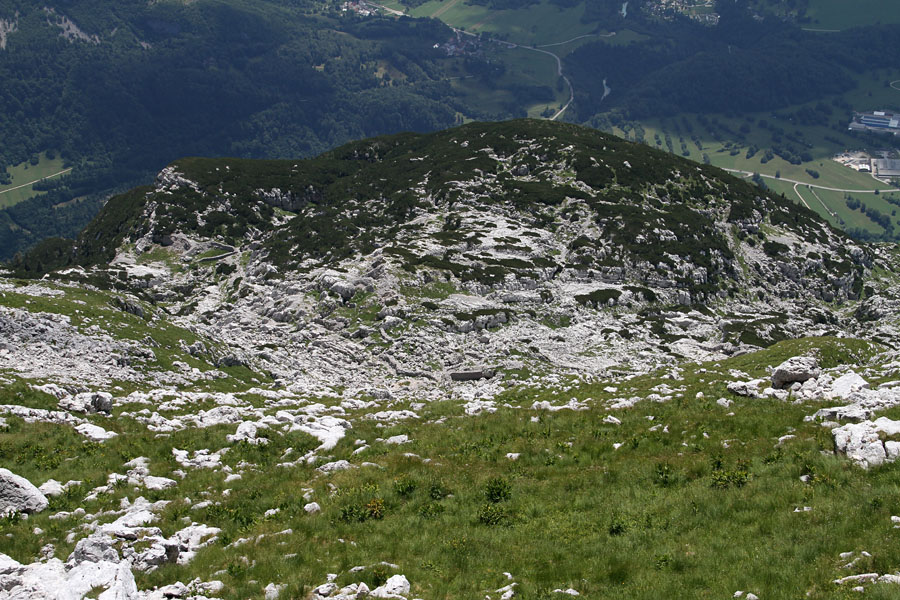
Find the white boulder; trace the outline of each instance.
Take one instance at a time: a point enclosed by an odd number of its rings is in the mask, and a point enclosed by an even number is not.
[[[852,371],[834,380],[831,387],[831,396],[836,398],[847,399],[855,392],[869,388],[869,383],[858,374]]]
[[[410,591],[410,584],[404,575],[394,575],[388,579],[385,584],[376,588],[370,592],[370,597],[386,599],[399,599],[404,600]]]
[[[900,435],[900,421],[894,421],[885,417],[873,421],[863,421],[859,423],[850,423],[832,430],[836,451],[845,455],[863,468],[867,468],[895,460],[900,454],[900,442],[890,440],[885,443],[881,436],[890,437]]]
[[[59,482],[53,479],[49,479],[37,489],[46,496],[54,497],[62,495],[65,491],[64,486]]]
[[[17,475],[6,469],[0,467],[0,514],[12,511],[27,513],[41,512],[47,508],[49,503],[45,495],[27,479]]]
[[[772,387],[776,389],[782,389],[795,382],[802,383],[812,378],[817,378],[821,372],[816,358],[807,356],[797,356],[789,359],[775,368],[772,374]]]
[[[85,392],[72,396],[68,396],[61,399],[58,404],[59,408],[66,410],[83,413],[103,413],[107,414],[111,413],[113,405],[113,399],[112,395],[106,392]]]

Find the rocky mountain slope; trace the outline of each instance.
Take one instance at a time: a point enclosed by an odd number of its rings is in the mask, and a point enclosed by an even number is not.
[[[556,123],[520,121],[361,141],[308,161],[181,160],[162,170],[155,184],[112,199],[76,241],[51,240],[10,266],[0,284],[0,466],[0,503],[7,511],[0,540],[0,593],[15,598],[351,598],[562,597],[689,597],[700,590],[825,598],[847,583],[888,590],[900,565],[900,542],[889,536],[893,502],[897,391],[895,248],[858,246],[813,214],[720,172],[593,131]],[[804,562],[760,560],[766,547],[798,557],[797,544],[779,532],[821,532],[805,546]],[[724,539],[746,543],[723,550]]]
[[[75,279],[99,272],[125,288],[139,288],[148,318],[160,314],[232,348],[230,359],[290,380],[301,374],[318,384],[386,387],[400,375],[433,388],[455,372],[459,378],[493,370],[538,373],[561,370],[586,374],[638,372],[682,358],[723,357],[749,345],[761,346],[784,338],[852,329],[840,309],[860,297],[873,255],[801,208],[721,173],[592,131],[553,123],[524,121],[489,125],[478,124],[429,135],[403,135],[354,143],[310,161],[181,160],[161,171],[156,186],[113,199],[72,248],[40,248],[22,267],[80,266],[89,270],[69,273]]]

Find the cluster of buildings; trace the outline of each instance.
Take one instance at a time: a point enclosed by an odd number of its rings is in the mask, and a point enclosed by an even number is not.
[[[462,34],[460,31],[456,31],[454,37],[452,37],[443,44],[434,44],[435,49],[442,48],[448,56],[469,56],[480,55],[482,51],[480,38],[476,36]]]
[[[849,131],[867,131],[900,135],[900,114],[883,111],[872,111],[874,112],[855,113],[852,121],[849,126]]]
[[[671,20],[678,16],[686,16],[705,25],[714,26],[718,24],[720,16],[715,10],[715,0],[651,0],[644,4],[644,11],[664,20]]]
[[[377,14],[377,8],[369,5],[363,0],[351,0],[342,3],[341,8],[342,12],[352,12],[365,17]]]
[[[895,158],[896,153],[887,150],[877,152],[873,155],[866,152],[859,151],[853,152],[846,152],[835,156],[834,160],[845,166],[853,169],[862,173],[869,173],[880,179],[893,179],[900,178],[900,159]]]

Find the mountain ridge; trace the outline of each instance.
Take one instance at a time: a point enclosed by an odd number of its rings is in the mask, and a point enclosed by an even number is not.
[[[398,371],[441,382],[450,370],[546,370],[562,364],[584,373],[619,367],[607,352],[641,355],[636,371],[683,356],[718,356],[811,332],[851,331],[857,324],[841,307],[860,298],[873,255],[812,213],[721,172],[592,130],[570,125],[528,120],[465,126],[432,134],[403,134],[355,142],[307,161],[252,161],[233,159],[180,159],[159,173],[156,184],[112,199],[74,245],[50,240],[15,266],[20,275],[39,264],[61,268],[86,267],[77,277],[109,276],[108,286],[134,289],[146,301],[215,339],[232,322],[229,342],[242,362],[276,374],[318,368],[287,347],[265,350],[291,329],[307,332],[292,341],[299,349],[321,340],[338,361],[359,370],[353,380],[391,379]],[[386,360],[381,353],[398,345],[394,330],[424,346]],[[473,349],[466,340],[471,334],[489,340]],[[323,385],[334,372],[328,369],[314,376]],[[267,341],[251,339],[253,329]]]
[[[155,183],[112,199],[76,242],[55,241],[17,263],[20,273],[0,271],[0,561],[0,588],[24,600],[98,595],[131,600],[238,598],[552,598],[561,593],[620,598],[693,597],[697,595],[830,598],[853,584],[888,598],[900,578],[900,538],[890,533],[895,522],[900,395],[898,248],[855,243],[811,214],[728,175],[575,126],[528,121],[470,125],[440,133],[364,140],[312,161],[254,162],[231,159],[183,159],[162,170]]]

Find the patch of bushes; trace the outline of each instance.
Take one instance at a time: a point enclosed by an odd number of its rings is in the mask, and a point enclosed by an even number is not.
[[[478,520],[481,524],[489,526],[495,526],[508,525],[510,521],[510,515],[505,507],[497,504],[487,503],[482,506],[478,512]]]
[[[488,481],[485,487],[485,496],[488,501],[492,503],[498,503],[509,500],[511,497],[511,485],[504,477],[494,477]]]

